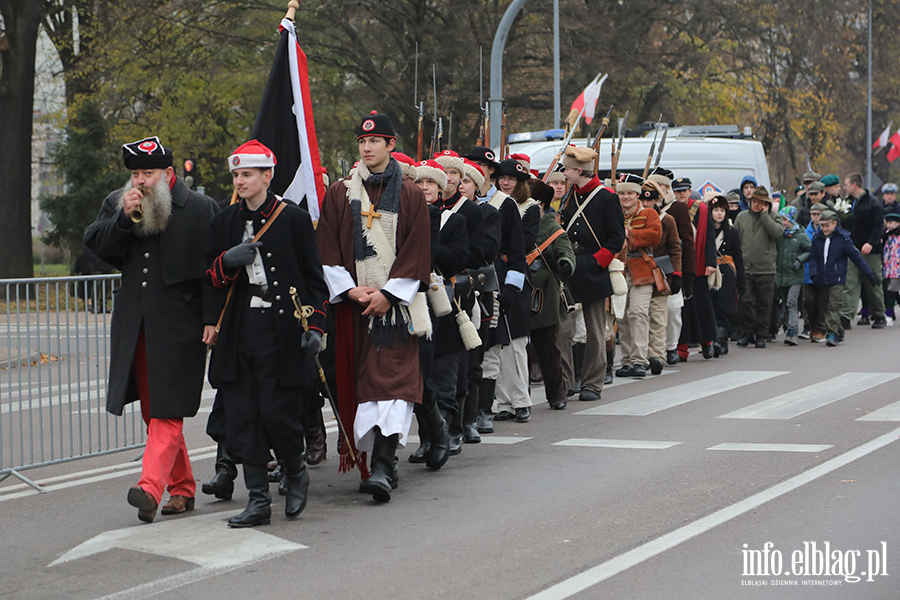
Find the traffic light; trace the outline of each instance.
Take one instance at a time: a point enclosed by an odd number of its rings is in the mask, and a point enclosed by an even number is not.
[[[200,184],[200,175],[197,167],[197,163],[192,150],[190,158],[184,161],[184,181],[187,186],[193,190],[197,190],[197,188]]]

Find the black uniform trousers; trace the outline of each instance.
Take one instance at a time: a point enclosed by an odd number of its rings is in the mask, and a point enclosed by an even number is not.
[[[278,458],[302,455],[304,447],[301,421],[307,396],[314,392],[314,384],[300,388],[296,387],[286,388],[280,385],[280,363],[277,325],[273,309],[250,308],[246,305],[241,309],[237,371],[234,381],[220,387],[217,396],[221,400],[225,410],[226,440],[228,451],[236,460],[251,466],[262,466],[271,460],[269,449],[273,449]]]

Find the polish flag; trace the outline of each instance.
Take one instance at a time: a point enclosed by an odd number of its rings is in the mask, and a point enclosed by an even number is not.
[[[889,139],[890,134],[890,130],[892,126],[892,121],[887,127],[880,135],[873,145],[873,150],[887,146]]]
[[[900,156],[900,129],[889,139],[892,146],[888,152],[887,157],[888,161],[892,163],[896,159]]]
[[[594,116],[601,88],[608,75],[598,74],[595,78],[583,91],[572,104],[570,111],[575,111],[576,115],[580,113],[582,108],[585,107],[584,118],[586,124],[590,124]]]

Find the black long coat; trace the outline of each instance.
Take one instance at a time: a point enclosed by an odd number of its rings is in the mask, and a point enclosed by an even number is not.
[[[294,305],[288,290],[294,286],[303,305],[311,305],[315,311],[308,321],[309,328],[323,331],[328,292],[319,255],[316,236],[309,213],[290,202],[286,202],[285,208],[259,241],[263,244],[259,250],[265,270],[278,326],[278,342],[280,349],[280,387],[301,387],[309,384],[318,376],[314,361],[304,359],[300,346],[303,329],[294,315]],[[232,271],[222,270],[220,256],[243,239],[248,212],[243,201],[226,208],[214,218],[212,224],[213,238],[207,258],[210,268],[207,275],[216,288],[219,311],[224,302],[231,279],[237,281],[235,292],[225,312],[219,337],[212,353],[209,370],[209,382],[215,387],[234,381],[237,371],[238,350],[241,312],[240,303],[245,296],[242,291],[248,282],[244,267]],[[276,205],[274,194],[269,193],[267,200],[258,210],[263,218],[273,213]]]
[[[566,284],[576,302],[588,302],[603,299],[612,295],[612,288],[607,267],[612,258],[621,251],[625,243],[624,215],[617,195],[608,188],[601,189],[569,228],[569,224],[577,210],[578,206],[584,202],[596,186],[601,184],[595,177],[581,193],[573,189],[571,199],[562,210],[561,224],[567,232],[576,254],[576,263],[575,272]],[[595,256],[602,249],[606,265],[601,265]]]
[[[447,215],[447,221],[440,230],[437,242],[434,247],[433,256],[435,267],[447,278],[464,269],[470,248],[467,235],[466,219],[458,213]],[[440,356],[461,351],[464,347],[455,316],[455,306],[450,314],[434,319],[434,356]]]
[[[524,274],[528,265],[525,260],[524,231],[523,223],[515,200],[505,195],[499,209],[501,241],[494,263],[499,283],[505,283],[508,271],[514,271]],[[503,321],[492,332],[491,346],[498,344],[507,345],[511,340],[528,335],[530,331],[529,314],[529,298],[523,294],[516,294],[510,306],[502,315]],[[502,194],[499,190],[496,194]]]
[[[176,180],[172,190],[172,214],[164,231],[158,235],[141,238],[133,234],[131,226],[118,204],[123,190],[118,190],[107,196],[96,220],[86,229],[84,243],[101,258],[122,272],[121,286],[115,291],[115,304],[111,326],[111,354],[107,392],[107,411],[121,416],[125,405],[139,399],[132,374],[131,367],[140,330],[144,328],[149,384],[151,418],[181,418],[194,416],[199,407],[206,362],[206,348],[202,341],[204,324],[215,324],[218,317],[210,287],[205,284],[206,252],[210,239],[210,224],[219,207],[211,198],[190,190],[181,180]]]

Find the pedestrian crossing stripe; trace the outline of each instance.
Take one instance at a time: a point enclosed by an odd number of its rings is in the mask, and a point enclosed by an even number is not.
[[[681,444],[683,442],[633,440],[607,439],[574,438],[557,442],[551,445],[558,446],[591,447],[623,449],[667,449]]]
[[[858,421],[869,421],[892,422],[900,421],[900,401],[898,401],[874,411],[855,420]]]
[[[719,418],[748,419],[769,419],[788,420],[848,397],[878,386],[898,378],[900,374],[892,373],[870,373],[848,372],[834,378],[784,394],[720,416]]]
[[[706,449],[709,450],[738,451],[767,452],[802,452],[813,453],[822,452],[834,446],[830,445],[775,443],[722,443]]]
[[[579,415],[644,416],[700,399],[791,373],[786,371],[732,371],[727,373],[667,388],[578,412]]]

